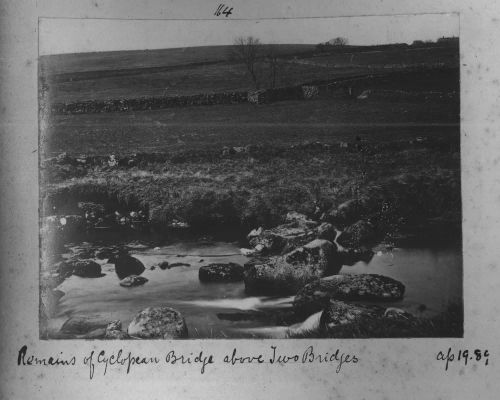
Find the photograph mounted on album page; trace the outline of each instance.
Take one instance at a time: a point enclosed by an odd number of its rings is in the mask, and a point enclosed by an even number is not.
[[[499,29],[493,4],[482,7],[464,2],[355,2],[351,4],[283,2],[146,2],[44,2],[4,3],[2,51],[2,154],[2,225],[2,302],[6,323],[2,398],[45,396],[86,398],[90,393],[151,398],[166,389],[176,398],[195,398],[205,394],[252,399],[277,395],[347,398],[416,398],[416,392],[430,398],[493,398],[498,372],[496,298],[486,300],[482,293],[493,293],[498,277],[494,242],[498,219],[498,187],[495,173],[498,123],[495,34]]]

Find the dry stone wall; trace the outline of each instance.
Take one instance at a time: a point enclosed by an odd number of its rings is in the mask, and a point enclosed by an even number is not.
[[[188,96],[164,97],[147,97],[131,99],[94,100],[70,103],[57,103],[52,106],[52,113],[59,114],[81,114],[92,113],[115,112],[138,111],[177,107],[204,105],[227,104],[235,104],[247,102],[247,92],[224,92],[220,93],[203,94]]]

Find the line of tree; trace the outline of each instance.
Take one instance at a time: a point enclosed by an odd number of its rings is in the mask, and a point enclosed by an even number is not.
[[[336,48],[346,46],[348,45],[348,39],[344,37],[337,37],[335,38],[323,43],[320,43],[316,46],[317,50],[323,51],[328,49],[331,48]]]

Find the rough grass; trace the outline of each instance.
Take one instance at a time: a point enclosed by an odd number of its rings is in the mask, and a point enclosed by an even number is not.
[[[110,203],[110,207],[138,207],[148,210],[152,223],[164,224],[173,219],[182,219],[196,226],[233,225],[248,227],[260,225],[272,226],[280,222],[286,212],[293,210],[311,215],[318,205],[325,212],[347,200],[362,196],[372,199],[372,204],[366,215],[360,214],[359,218],[375,215],[382,230],[386,231],[438,217],[460,222],[461,212],[458,137],[448,133],[439,139],[437,132],[426,144],[417,144],[401,140],[383,143],[364,143],[362,149],[333,147],[317,147],[305,144],[295,147],[266,146],[251,153],[222,156],[220,150],[208,151],[203,154],[184,152],[180,162],[176,153],[168,155],[165,162],[143,161],[140,166],[111,168],[105,165],[74,167],[80,173],[67,177],[66,165],[53,165],[45,170],[51,173],[44,192],[47,199],[45,210],[52,210],[54,206],[61,212],[73,201],[99,201]],[[66,172],[57,178],[59,169]]]
[[[360,135],[365,141],[387,142],[401,139],[410,140],[423,135],[436,135],[446,140],[446,133],[457,134],[459,117],[459,104],[457,100],[443,99],[419,100],[407,99],[369,99],[361,101],[341,99],[321,99],[310,101],[289,101],[259,106],[248,104],[202,106],[129,113],[111,113],[64,116],[53,116],[47,129],[42,136],[42,159],[64,152],[75,155],[84,154],[88,155],[175,152],[195,150],[215,150],[225,146],[267,145],[288,146],[306,141],[316,141],[338,145],[340,141],[349,141]]]

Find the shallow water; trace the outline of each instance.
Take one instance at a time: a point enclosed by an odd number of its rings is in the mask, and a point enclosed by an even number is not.
[[[83,316],[109,321],[118,319],[122,321],[124,330],[137,312],[149,306],[170,306],[180,311],[185,316],[190,338],[222,338],[285,337],[286,325],[277,326],[271,317],[263,317],[266,313],[256,314],[255,311],[268,311],[290,308],[294,297],[250,297],[245,295],[243,282],[233,283],[201,283],[198,278],[198,270],[200,266],[218,262],[246,263],[247,258],[241,255],[237,243],[215,242],[186,242],[157,247],[135,243],[131,254],[142,261],[147,270],[141,275],[149,280],[145,285],[131,288],[120,287],[113,265],[101,262],[104,276],[99,278],[81,278],[73,275],[58,286],[65,294],[60,300],[56,315],[50,322],[50,330],[55,333],[68,317]],[[389,306],[397,306],[420,316],[430,316],[445,310],[450,302],[462,301],[462,268],[461,255],[458,249],[395,249],[393,252],[377,255],[368,263],[360,262],[350,267],[345,265],[339,273],[373,273],[382,274],[401,281],[406,285],[405,297],[401,301],[383,304]],[[165,270],[159,268],[149,269],[163,261],[174,263],[185,263],[191,266],[180,266]],[[251,314],[248,320],[238,320],[236,313]]]

